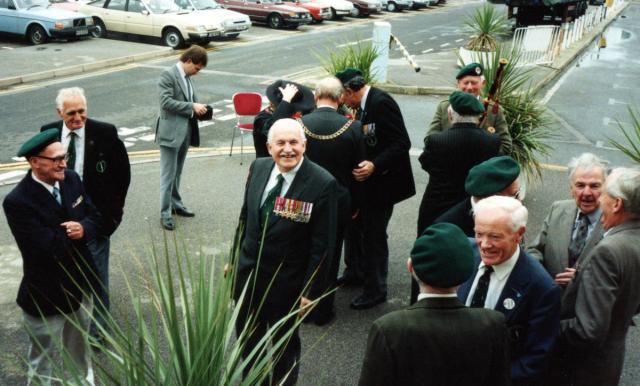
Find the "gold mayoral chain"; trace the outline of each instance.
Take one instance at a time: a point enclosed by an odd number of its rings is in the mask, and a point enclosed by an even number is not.
[[[316,134],[312,132],[305,126],[299,117],[297,120],[303,128],[306,135],[314,139],[321,140],[330,140],[338,137],[346,131],[350,126],[354,120],[350,119],[337,131],[331,134],[327,135],[322,135]]]

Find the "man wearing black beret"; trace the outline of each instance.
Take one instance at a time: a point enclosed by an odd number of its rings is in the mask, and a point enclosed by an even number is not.
[[[482,104],[470,94],[460,91],[454,91],[449,98],[450,105],[448,109],[448,114],[453,124],[451,129],[427,137],[423,152],[419,158],[422,168],[429,173],[429,180],[419,210],[417,229],[418,237],[439,216],[466,197],[464,184],[470,169],[481,162],[498,155],[500,141],[498,137],[487,133],[478,127],[479,117],[484,110]],[[411,292],[411,303],[415,302],[418,290],[414,281]]]
[[[468,239],[457,226],[445,223],[432,225],[416,240],[406,267],[420,285],[419,301],[406,309],[390,313],[376,320],[371,327],[359,384],[363,386],[481,385],[496,386],[509,384],[509,358],[508,335],[504,317],[498,311],[476,308],[468,308],[456,297],[457,288],[471,276],[474,268],[474,257]]]
[[[25,328],[29,335],[30,344],[27,359],[29,383],[47,384],[51,381],[53,350],[63,348],[90,386],[94,384],[87,338],[91,308],[91,291],[97,286],[95,266],[87,244],[95,238],[102,221],[100,215],[85,192],[79,176],[72,170],[66,170],[68,156],[58,138],[59,132],[54,128],[39,133],[23,144],[16,155],[27,158],[31,170],[5,198],[3,206],[9,226],[22,256],[24,274],[18,291],[17,302],[22,309]]]
[[[478,63],[470,63],[462,68],[456,76],[457,86],[458,90],[468,93],[478,98],[485,83],[484,73],[484,69],[482,65]],[[489,133],[498,135],[501,141],[500,154],[509,155],[512,150],[512,139],[502,110],[498,110],[497,114],[493,114],[493,108],[490,108],[485,119],[481,124],[481,128]],[[436,112],[428,128],[425,138],[425,142],[430,135],[448,130],[452,127],[452,122],[449,121],[447,110],[450,104],[447,98],[438,104]]]
[[[364,274],[364,286],[362,294],[351,302],[351,309],[367,309],[386,301],[387,291],[388,248],[386,228],[392,215],[394,205],[414,195],[415,187],[409,156],[411,144],[399,106],[389,94],[379,89],[367,85],[359,69],[349,68],[335,74],[345,89],[343,99],[345,104],[358,111],[356,118],[362,122],[366,148],[366,160],[360,162],[353,171],[354,178],[363,184],[362,188],[365,192],[357,222],[350,232],[351,244],[362,245],[361,256],[351,256],[352,265],[367,262],[360,265]],[[349,265],[342,281],[348,281]]]

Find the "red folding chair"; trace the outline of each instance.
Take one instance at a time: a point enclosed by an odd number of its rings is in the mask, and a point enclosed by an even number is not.
[[[237,128],[240,132],[241,144],[241,165],[243,160],[243,138],[245,133],[252,133],[254,128],[253,121],[247,122],[246,121],[248,117],[252,118],[260,113],[262,106],[262,96],[260,93],[250,92],[243,92],[239,93],[235,93],[232,98],[233,103],[236,116],[236,124],[233,130],[233,135],[231,144],[230,157],[232,154],[234,141]]]

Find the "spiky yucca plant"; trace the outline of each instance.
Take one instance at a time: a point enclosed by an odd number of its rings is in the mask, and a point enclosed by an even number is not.
[[[323,68],[328,74],[332,75],[347,68],[356,68],[361,70],[366,83],[371,84],[375,83],[375,73],[371,73],[371,65],[379,55],[377,51],[370,42],[365,42],[358,40],[356,44],[348,44],[342,49],[337,51],[335,47],[327,47],[324,54],[313,53],[320,62]]]
[[[618,128],[626,140],[626,143],[622,143],[613,139],[608,137],[610,143],[624,154],[635,162],[640,164],[640,113],[632,107],[629,107],[628,114],[631,120],[631,129],[628,131],[622,123],[618,120]]]
[[[476,35],[467,44],[465,48],[473,51],[492,52],[496,50],[498,37],[509,34],[506,16],[497,12],[495,6],[486,3],[483,7],[476,9],[475,13],[467,15],[467,18],[464,23]]]

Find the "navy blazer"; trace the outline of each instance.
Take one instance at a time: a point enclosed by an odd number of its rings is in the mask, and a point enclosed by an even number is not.
[[[511,376],[513,380],[533,380],[545,373],[547,362],[559,332],[560,320],[561,290],[544,269],[541,264],[521,250],[518,260],[512,271],[494,309],[504,314],[510,332],[511,344]],[[458,296],[465,303],[481,262],[478,247],[474,240],[470,239],[474,252],[476,267],[472,275],[458,290]],[[510,309],[505,308],[505,299],[510,299],[514,301],[514,306]]]
[[[30,171],[6,197],[3,204],[8,223],[23,258],[23,275],[16,302],[26,313],[36,317],[41,315],[48,316],[77,310],[82,299],[82,292],[96,285],[95,267],[87,246],[87,241],[95,237],[96,232],[101,223],[100,215],[85,192],[79,176],[74,171],[66,170],[64,180],[59,182],[62,204],[58,204],[53,196],[47,189],[32,178]],[[59,225],[67,221],[76,221],[82,224],[85,236],[79,240],[72,240],[67,237],[65,229]]]

